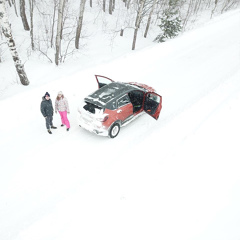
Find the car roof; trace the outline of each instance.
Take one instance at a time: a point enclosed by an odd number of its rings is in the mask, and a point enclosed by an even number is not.
[[[102,87],[88,96],[88,97],[84,99],[94,104],[104,107],[110,102],[119,97],[131,91],[136,90],[140,90],[142,91],[144,89],[139,89],[137,86],[131,85],[127,83],[116,82],[112,82],[114,83],[111,83]]]

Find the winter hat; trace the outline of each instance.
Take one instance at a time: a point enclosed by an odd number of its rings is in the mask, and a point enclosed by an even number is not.
[[[62,91],[60,91],[59,90],[58,95],[63,95]]]
[[[44,97],[49,96],[50,98],[50,95],[47,91],[44,96]]]

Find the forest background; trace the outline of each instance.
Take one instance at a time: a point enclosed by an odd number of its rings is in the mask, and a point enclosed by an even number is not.
[[[192,28],[196,22],[201,23],[200,19],[208,20],[229,10],[240,7],[240,0],[125,0],[121,1],[111,0],[107,1],[81,0],[77,1],[73,0],[0,0],[0,21],[1,25],[0,36],[0,68],[9,68],[9,75],[4,72],[0,79],[0,94],[10,86],[20,81],[23,85],[28,85],[32,81],[28,77],[24,67],[25,63],[33,60],[37,62],[47,62],[58,66],[70,60],[75,61],[83,59],[91,47],[90,41],[95,38],[95,45],[99,45],[96,36],[96,32],[100,33],[109,46],[111,52],[116,44],[118,44],[121,38],[127,41],[131,40],[126,47],[129,51],[137,49],[137,38],[147,38],[146,45],[148,45],[155,40],[157,42],[163,42],[178,35],[180,33]],[[11,55],[17,71],[3,63],[10,61]],[[123,37],[128,35],[127,39]]]

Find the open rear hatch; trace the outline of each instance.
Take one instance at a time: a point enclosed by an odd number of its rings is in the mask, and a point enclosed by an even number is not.
[[[84,101],[83,106],[82,104],[82,109],[85,109],[83,110],[82,111],[80,106],[79,112],[80,110],[81,115],[85,122],[89,123],[93,123],[98,125],[100,125],[96,123],[99,122],[105,122],[108,118],[108,114],[105,114],[104,111],[105,109],[102,107],[95,104],[91,103],[87,101]]]
[[[85,110],[91,113],[96,114],[94,113],[98,112],[102,110],[102,108],[94,104],[87,102],[85,102],[85,105],[83,107]]]

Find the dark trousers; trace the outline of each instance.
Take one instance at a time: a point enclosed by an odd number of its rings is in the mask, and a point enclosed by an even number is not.
[[[46,122],[46,128],[49,129],[50,129],[51,126],[53,126],[52,120],[53,122],[53,116],[48,116],[45,118]]]

